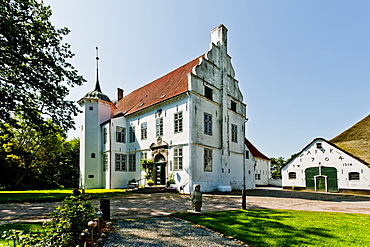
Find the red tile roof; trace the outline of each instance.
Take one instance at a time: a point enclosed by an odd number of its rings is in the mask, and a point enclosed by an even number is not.
[[[245,138],[245,143],[250,151],[254,157],[256,157],[267,160],[271,160],[268,157],[263,154],[250,142],[246,139]]]
[[[132,92],[124,97],[115,104],[117,108],[114,113],[115,116],[120,115],[128,115],[163,101],[183,93],[189,90],[188,85],[188,73],[191,73],[193,68],[200,63],[200,59],[203,55],[182,66],[160,78]]]

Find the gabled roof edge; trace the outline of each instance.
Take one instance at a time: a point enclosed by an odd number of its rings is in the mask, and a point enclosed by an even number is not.
[[[316,141],[321,140],[338,149],[344,153],[355,159],[370,168],[370,164],[369,164],[361,159],[355,156],[339,147],[324,138],[320,137],[316,138],[308,144],[298,153],[297,153],[296,157],[291,160],[285,164],[280,168],[282,168],[286,166],[296,159],[306,148]]]

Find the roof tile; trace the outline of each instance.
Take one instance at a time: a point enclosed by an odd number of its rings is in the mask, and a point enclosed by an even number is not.
[[[189,90],[188,87],[188,73],[191,73],[193,68],[200,63],[200,59],[203,55],[169,73],[158,79],[132,92],[124,97],[115,104],[117,108],[114,113],[115,116],[120,115],[128,115],[173,97],[185,92]]]

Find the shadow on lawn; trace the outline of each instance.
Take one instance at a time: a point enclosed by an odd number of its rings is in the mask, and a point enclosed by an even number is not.
[[[355,195],[345,194],[326,193],[322,193],[307,191],[280,190],[266,188],[260,188],[252,190],[246,190],[246,196],[266,197],[279,198],[306,199],[304,200],[324,201],[345,202],[352,201],[370,201],[370,196]],[[223,192],[209,193],[212,194],[224,194],[241,195],[241,191],[233,191],[231,192]]]
[[[256,210],[250,210],[246,211],[242,210],[233,211],[215,212],[207,213],[201,216],[196,216],[184,213],[179,214],[175,214],[175,216],[191,221],[224,234],[238,239],[251,246],[320,246],[320,242],[328,238],[332,238],[336,237],[333,235],[326,229],[319,227],[297,225],[288,223],[287,220],[292,219],[292,216],[287,212],[283,212],[272,210],[258,209]]]

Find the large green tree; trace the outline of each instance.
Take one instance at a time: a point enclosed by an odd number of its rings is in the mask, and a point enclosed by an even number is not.
[[[77,115],[78,109],[74,102],[65,99],[69,92],[69,88],[77,85],[81,85],[84,79],[78,75],[77,70],[68,62],[74,55],[70,49],[70,45],[63,42],[63,37],[70,32],[67,28],[56,29],[50,21],[51,11],[50,6],[44,6],[42,0],[0,0],[0,107],[0,128],[5,124],[16,125],[13,113],[20,113],[25,121],[33,123],[37,127],[46,127],[45,123],[46,119],[52,119],[54,124],[61,126],[65,131],[73,127],[73,116]]]
[[[47,132],[43,131],[42,133],[36,129],[33,125],[29,125],[27,122],[20,118],[17,123],[20,128],[15,128],[7,124],[4,125],[7,134],[0,135],[1,155],[0,160],[2,173],[1,176],[1,183],[3,188],[16,189],[29,189],[37,187],[37,183],[47,182],[43,185],[54,182],[54,177],[43,172],[45,169],[53,174],[57,174],[59,160],[62,155],[63,149],[63,144],[65,140],[65,135],[61,129],[50,120],[45,124],[49,125],[44,128],[50,130]]]

